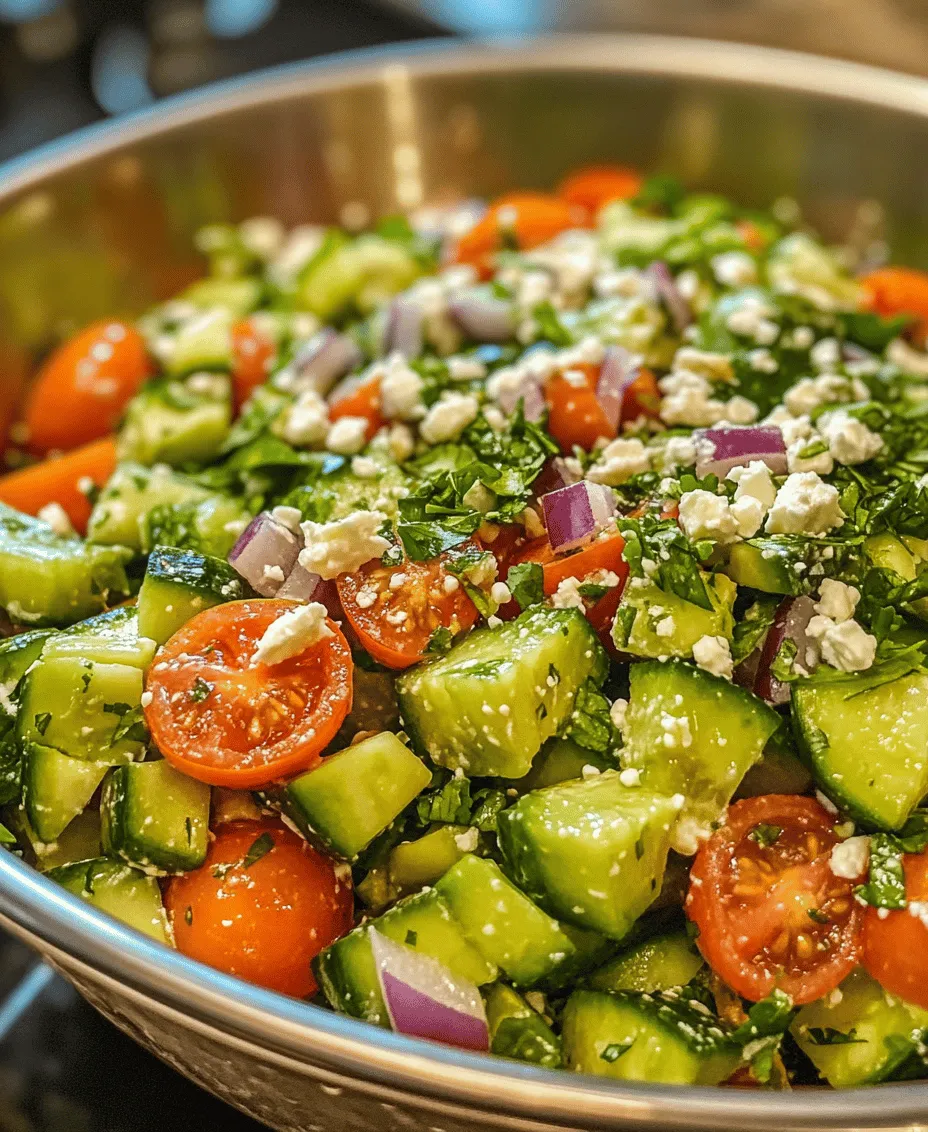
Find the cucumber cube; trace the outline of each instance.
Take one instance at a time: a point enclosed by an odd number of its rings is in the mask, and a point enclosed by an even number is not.
[[[54,634],[54,630],[32,630],[15,635],[0,642],[0,684],[8,696],[13,695],[20,681],[32,664],[39,658],[45,644]]]
[[[232,414],[231,397],[227,378],[217,374],[210,377],[217,385],[217,392],[197,393],[186,383],[174,380],[152,381],[138,393],[129,404],[117,446],[119,460],[133,461],[146,465],[161,463],[176,465],[208,463],[217,456],[231,425]]]
[[[561,730],[570,716],[577,691],[589,676],[601,683],[607,671],[607,657],[588,621],[577,609],[531,609],[503,626],[475,631],[441,657],[419,665],[400,676],[396,685],[403,720],[414,740],[440,765],[475,776],[524,777],[543,743]]]
[[[106,773],[109,765],[72,758],[52,748],[33,743],[26,745],[23,778],[23,802],[28,820],[38,839],[45,844],[55,842],[72,820],[84,810]]]
[[[623,787],[616,771],[607,771],[597,776],[530,793],[499,816],[498,836],[506,869],[517,885],[552,916],[620,940],[658,894],[666,864],[672,828],[678,816],[678,805],[670,798],[646,789]]]
[[[705,574],[703,579],[713,609],[706,610],[672,593],[665,592],[651,582],[627,586],[623,592],[619,610],[613,625],[613,638],[617,647],[625,652],[644,657],[691,657],[694,644],[705,635],[731,637],[734,623],[731,609],[738,589],[730,579],[720,574]],[[657,633],[657,625],[672,624],[670,636]]]
[[[240,575],[224,560],[192,551],[157,545],[151,552],[137,602],[139,630],[159,645],[163,644],[192,617],[203,610],[225,602],[245,598],[250,592]]]
[[[199,502],[210,497],[211,492],[199,484],[162,464],[149,468],[137,463],[127,461],[121,463],[110,478],[93,507],[88,524],[88,542],[108,545],[116,544],[142,551],[143,518],[155,507],[180,503]]]
[[[152,875],[165,875],[193,870],[201,866],[207,855],[210,808],[210,787],[182,774],[164,760],[121,766],[112,770],[105,781],[101,801],[101,837],[104,851],[109,855],[118,857]]]
[[[436,882],[470,851],[477,849],[479,841],[478,831],[467,826],[441,824],[436,826],[424,835],[413,841],[402,842],[393,848],[388,858],[387,871],[390,886],[400,895],[410,894]]]
[[[562,1068],[563,1060],[560,1040],[542,1016],[529,1006],[517,992],[501,983],[496,983],[484,993],[491,1044],[491,1052],[495,1055],[523,1061],[549,1068]]]
[[[291,781],[286,788],[289,813],[307,833],[319,839],[328,849],[347,860],[352,860],[392,823],[395,819],[431,781],[432,776],[421,760],[392,733],[383,731],[323,760],[321,765]]]
[[[85,620],[63,632],[55,634],[47,641],[42,652],[43,660],[64,657],[80,658],[99,663],[128,665],[144,670],[149,666],[154,657],[156,642],[140,632],[138,615],[134,608],[121,607]]]
[[[170,946],[171,940],[165,912],[157,879],[145,875],[123,863],[106,857],[101,857],[52,869],[46,875],[68,891],[145,935]]]
[[[635,991],[646,992],[670,990],[688,984],[704,966],[704,961],[683,931],[647,939],[625,951],[591,975],[588,984],[592,989],[610,991]]]

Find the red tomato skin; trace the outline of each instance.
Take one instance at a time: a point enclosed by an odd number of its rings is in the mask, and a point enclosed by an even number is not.
[[[277,353],[276,343],[256,326],[252,319],[243,319],[232,327],[233,362],[232,381],[236,411],[240,411],[255,389],[264,384],[268,378],[271,366]]]
[[[367,419],[366,441],[370,442],[380,429],[387,426],[389,422],[382,415],[380,409],[380,378],[376,377],[361,383],[355,384],[353,388],[333,397],[329,404],[329,417],[333,422],[347,416],[363,417]]]
[[[910,908],[884,911],[882,917],[878,908],[868,907],[864,918],[863,941],[863,965],[870,975],[888,991],[917,1006],[928,1009],[928,928],[920,917],[912,914]],[[921,903],[928,899],[928,853],[905,855],[903,860],[907,901]]]
[[[572,205],[582,209],[588,225],[593,226],[599,213],[604,206],[614,201],[630,199],[639,193],[642,183],[642,176],[635,169],[614,165],[595,165],[581,168],[568,175],[558,187],[558,195]]]
[[[549,411],[548,430],[564,452],[569,454],[577,445],[589,452],[600,439],[609,440],[616,438],[617,430],[609,421],[596,396],[596,386],[600,367],[585,364],[570,368],[569,375],[555,374],[546,384],[545,395]]]

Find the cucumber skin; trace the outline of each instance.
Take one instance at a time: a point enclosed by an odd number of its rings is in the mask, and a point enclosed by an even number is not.
[[[72,820],[84,810],[108,770],[108,764],[72,759],[54,749],[32,743],[25,745],[23,772],[23,803],[28,821],[39,840],[47,844],[55,842]]]
[[[241,600],[251,595],[251,589],[225,560],[191,551],[158,545],[153,548],[139,594],[137,604],[140,633],[162,645],[191,618],[205,609],[230,601]]]
[[[664,991],[687,984],[706,965],[683,931],[650,938],[624,952],[592,974],[586,984],[592,989],[606,991],[634,991],[643,992]]]
[[[484,992],[484,997],[491,1042],[491,1052],[495,1055],[522,1061],[552,1069],[563,1069],[563,1054],[560,1039],[540,1014],[530,1007],[518,993],[502,983],[495,983]]]
[[[122,862],[105,857],[100,857],[51,869],[45,875],[73,894],[145,935],[170,946],[172,941],[158,883],[155,878],[146,876]]]

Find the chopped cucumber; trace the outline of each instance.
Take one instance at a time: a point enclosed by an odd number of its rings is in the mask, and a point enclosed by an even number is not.
[[[631,991],[646,992],[665,991],[686,985],[705,966],[702,958],[684,932],[675,932],[645,940],[623,952],[591,975],[588,981],[592,989],[604,991]]]
[[[390,886],[400,895],[412,893],[436,882],[467,854],[478,848],[479,835],[476,829],[458,825],[437,825],[422,837],[414,841],[403,842],[395,846],[388,857],[387,874]]]
[[[623,731],[622,765],[640,770],[644,786],[667,795],[684,795],[685,803],[674,839],[674,848],[685,854],[695,853],[701,832],[720,816],[747,770],[760,758],[769,738],[780,724],[779,716],[759,698],[726,680],[679,660],[665,663],[651,662],[632,665],[630,676],[630,700]]]
[[[841,1088],[875,1084],[893,1078],[913,1052],[914,1046],[923,1044],[922,1036],[928,1026],[928,1012],[889,994],[862,970],[858,968],[840,985],[840,991],[802,1007],[792,1023],[791,1032],[801,1048],[832,1087]]]
[[[813,592],[817,587],[816,573],[810,568],[823,565],[829,576],[840,576],[842,567],[849,564],[855,548],[824,544],[802,536],[786,535],[776,535],[756,538],[736,543],[731,547],[729,560],[726,569],[728,576],[739,585],[771,594],[798,595]]]
[[[52,869],[46,874],[68,891],[138,931],[162,943],[171,945],[170,933],[157,879],[143,874],[121,862],[105,857],[93,859]]]
[[[74,758],[96,763],[105,762],[114,765],[138,760],[145,749],[145,742],[132,737],[136,727],[126,727],[133,722],[125,716],[140,705],[142,689],[142,673],[138,668],[120,664],[102,664],[73,657],[61,657],[49,660],[40,660],[27,675],[18,714],[18,731],[22,740],[53,747]]]
[[[150,468],[131,462],[124,462],[119,465],[103,489],[92,510],[88,525],[88,542],[108,545],[118,544],[139,551],[147,551],[151,544],[146,543],[146,517],[153,508],[178,503],[198,503],[212,497],[214,493],[163,464]]]
[[[86,544],[78,538],[58,536],[45,521],[19,513],[0,503],[0,604],[14,622],[31,626],[68,625],[102,610],[111,596],[128,594],[129,587],[124,567],[131,553],[122,546],[103,547]]]
[[[394,674],[386,670],[370,671],[355,666],[353,677],[353,696],[351,708],[333,742],[339,746],[345,746],[352,742],[359,732],[399,731],[401,727],[398,707],[394,687]]]
[[[260,281],[252,277],[228,278],[214,278],[201,279],[187,287],[178,297],[179,301],[190,303],[205,310],[220,307],[234,320],[240,319],[256,309],[261,300],[262,286]],[[204,368],[196,364],[193,368]]]
[[[902,540],[889,532],[882,532],[868,538],[864,545],[864,551],[876,567],[891,570],[905,581],[912,581],[925,567],[923,550],[926,544],[909,536]],[[908,607],[916,616],[924,620],[928,620],[928,598],[919,598]]]
[[[165,366],[172,376],[179,377],[199,371],[230,371],[234,363],[232,333],[233,313],[229,310],[213,307],[182,325],[174,338],[171,352]]]
[[[669,849],[671,830],[678,816],[678,806],[672,799],[643,788],[625,788],[614,770],[601,775],[530,793],[499,816],[498,838],[507,870],[522,890],[555,917],[620,940],[658,895]]]
[[[547,980],[565,965],[574,966],[578,949],[561,926],[512,885],[494,862],[469,855],[462,858],[434,887],[445,900],[468,940],[490,962],[499,967],[513,984],[522,987],[531,987]]]
[[[72,820],[85,809],[107,771],[108,764],[72,758],[52,748],[35,743],[27,743],[25,751],[23,774],[23,804],[31,827],[40,841],[47,843],[55,842]]]
[[[313,261],[300,283],[296,298],[297,305],[327,321],[353,307],[362,313],[368,313],[385,300],[410,286],[421,273],[422,269],[415,259],[399,243],[368,233],[352,241],[334,245],[328,254]]]
[[[14,695],[21,680],[29,668],[39,657],[45,644],[53,635],[54,630],[33,630],[15,635],[0,642],[0,684],[7,697]]]
[[[123,664],[145,670],[154,658],[156,642],[140,632],[136,608],[120,607],[80,622],[63,632],[54,634],[46,641],[41,655],[43,661],[58,658],[69,657],[107,664]]]
[[[621,1080],[668,1084],[717,1085],[735,1071],[741,1059],[740,1048],[719,1021],[708,1015],[701,1003],[691,1003],[674,992],[653,994],[628,992],[609,993],[580,989],[571,996],[564,1011],[562,1036],[566,1064],[574,1071]]]
[[[0,806],[19,800],[21,794],[23,753],[17,730],[15,715],[10,715],[0,707]]]
[[[210,787],[184,775],[164,760],[115,767],[106,778],[101,799],[102,845],[108,855],[119,857],[153,876],[190,871],[202,865],[207,853],[210,810]]]
[[[731,637],[734,625],[732,607],[737,590],[733,582],[722,574],[706,575],[705,587],[713,608],[706,610],[658,587],[652,582],[626,586],[613,627],[613,638],[618,649],[633,655],[647,657],[690,657],[695,643],[706,635]],[[665,625],[673,631],[665,633]]]
[[[612,764],[605,758],[567,738],[555,737],[546,743],[534,761],[531,769],[527,775],[514,783],[521,792],[527,792],[581,778],[585,767],[591,766],[600,771],[608,769]]]
[[[324,759],[320,766],[294,779],[285,787],[289,814],[306,833],[318,838],[328,849],[347,860],[352,860],[389,826],[414,798],[430,783],[432,776],[421,760],[392,733],[382,732]]]
[[[498,972],[466,939],[444,900],[433,888],[401,901],[382,916],[356,929],[321,953],[313,963],[318,981],[330,1005],[338,1011],[389,1029],[389,1020],[380,989],[369,937],[370,930],[375,929],[393,941],[409,946],[443,963],[454,973],[479,985],[494,982]]]
[[[391,519],[396,517],[397,501],[410,481],[398,466],[372,452],[369,457],[379,469],[376,475],[362,477],[353,473],[349,462],[335,462],[332,468],[315,477],[308,483],[293,490],[284,497],[283,504],[298,508],[304,520],[326,522],[341,519],[358,510],[378,509]]]
[[[562,1068],[563,1060],[560,1040],[540,1014],[529,1006],[517,992],[501,983],[496,983],[484,992],[492,1054],[539,1065],[548,1068]]]
[[[36,856],[36,865],[43,873],[64,865],[87,860],[101,855],[100,820],[98,807],[90,807],[73,819],[53,843],[47,844],[37,840],[32,842],[31,847]]]
[[[129,404],[116,449],[120,460],[152,465],[162,462],[174,466],[188,464],[206,464],[218,455],[231,426],[232,414],[231,394],[228,379],[218,375],[198,375],[208,378],[211,388],[201,392],[192,387],[192,381],[156,380],[145,386]]]
[[[585,617],[577,609],[528,609],[514,620],[494,629],[476,630],[442,656],[411,669],[396,680],[403,721],[414,740],[440,765],[471,774],[519,778],[525,776],[542,744],[558,732],[569,718],[577,691],[589,676],[601,683],[607,668],[606,655]]]
[[[190,551],[157,545],[151,552],[137,602],[139,631],[159,645],[163,644],[196,614],[215,605],[249,596],[250,590],[239,574],[224,560]]]
[[[827,681],[798,680],[794,685],[791,706],[798,741],[825,793],[859,820],[878,829],[898,830],[928,791],[928,675],[916,672],[871,689],[866,674]]]
[[[159,544],[191,551],[204,555],[224,559],[246,527],[250,517],[238,500],[228,496],[216,494],[197,502],[178,503],[158,506],[149,511],[144,520],[143,538],[146,548]]]

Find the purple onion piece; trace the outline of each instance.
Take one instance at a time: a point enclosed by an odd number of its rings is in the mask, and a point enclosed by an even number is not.
[[[763,645],[754,686],[754,693],[774,706],[788,703],[792,694],[790,684],[779,681],[772,673],[771,667],[783,642],[788,639],[796,645],[796,660],[803,667],[808,669],[807,654],[810,648],[817,650],[815,644],[806,634],[807,627],[815,612],[813,599],[806,595],[794,598],[786,598],[777,609],[773,625],[769,631]]]
[[[424,312],[422,306],[415,301],[404,296],[397,296],[390,304],[382,349],[385,354],[399,353],[408,361],[421,355],[423,345],[423,332]]]
[[[297,601],[303,603],[318,600],[315,594],[321,582],[319,575],[306,569],[297,560],[285,580],[276,593],[277,598]]]
[[[597,533],[606,528],[616,513],[615,496],[607,486],[587,481],[583,481],[546,494],[541,499],[545,524],[552,549],[557,552],[573,550],[591,541]]]
[[[596,398],[612,429],[617,431],[621,422],[622,408],[626,390],[639,374],[641,359],[623,347],[616,345],[611,345],[606,349],[596,386]]]
[[[378,979],[393,1030],[411,1037],[427,1039],[462,1048],[485,1052],[489,1050],[489,1031],[484,1004],[477,986],[452,972],[437,960],[391,940],[372,928],[369,934]]]
[[[516,315],[512,302],[495,296],[484,290],[472,290],[452,297],[449,303],[449,312],[456,323],[471,339],[483,343],[506,342],[514,336],[516,328]]]
[[[351,338],[329,328],[325,328],[308,341],[298,348],[287,368],[290,389],[297,392],[313,390],[321,396],[326,396],[336,381],[364,362],[362,352]]]
[[[509,415],[513,414],[521,401],[523,407],[523,412],[526,420],[533,422],[540,420],[546,410],[546,403],[540,383],[536,378],[526,374],[522,376],[517,386],[511,389],[502,389],[498,397],[498,403],[503,412]]]
[[[660,300],[668,311],[677,333],[682,333],[693,321],[693,314],[688,302],[681,293],[674,277],[668,266],[659,260],[646,267],[646,273],[654,283]]]
[[[275,597],[296,564],[302,544],[295,535],[266,512],[262,512],[251,521],[230,552],[227,560],[233,567],[262,597]]]
[[[780,430],[773,426],[752,426],[702,429],[696,431],[694,435],[700,455],[696,465],[696,473],[700,478],[713,473],[722,481],[734,467],[747,465],[753,461],[762,461],[774,475],[787,474],[786,448]]]

